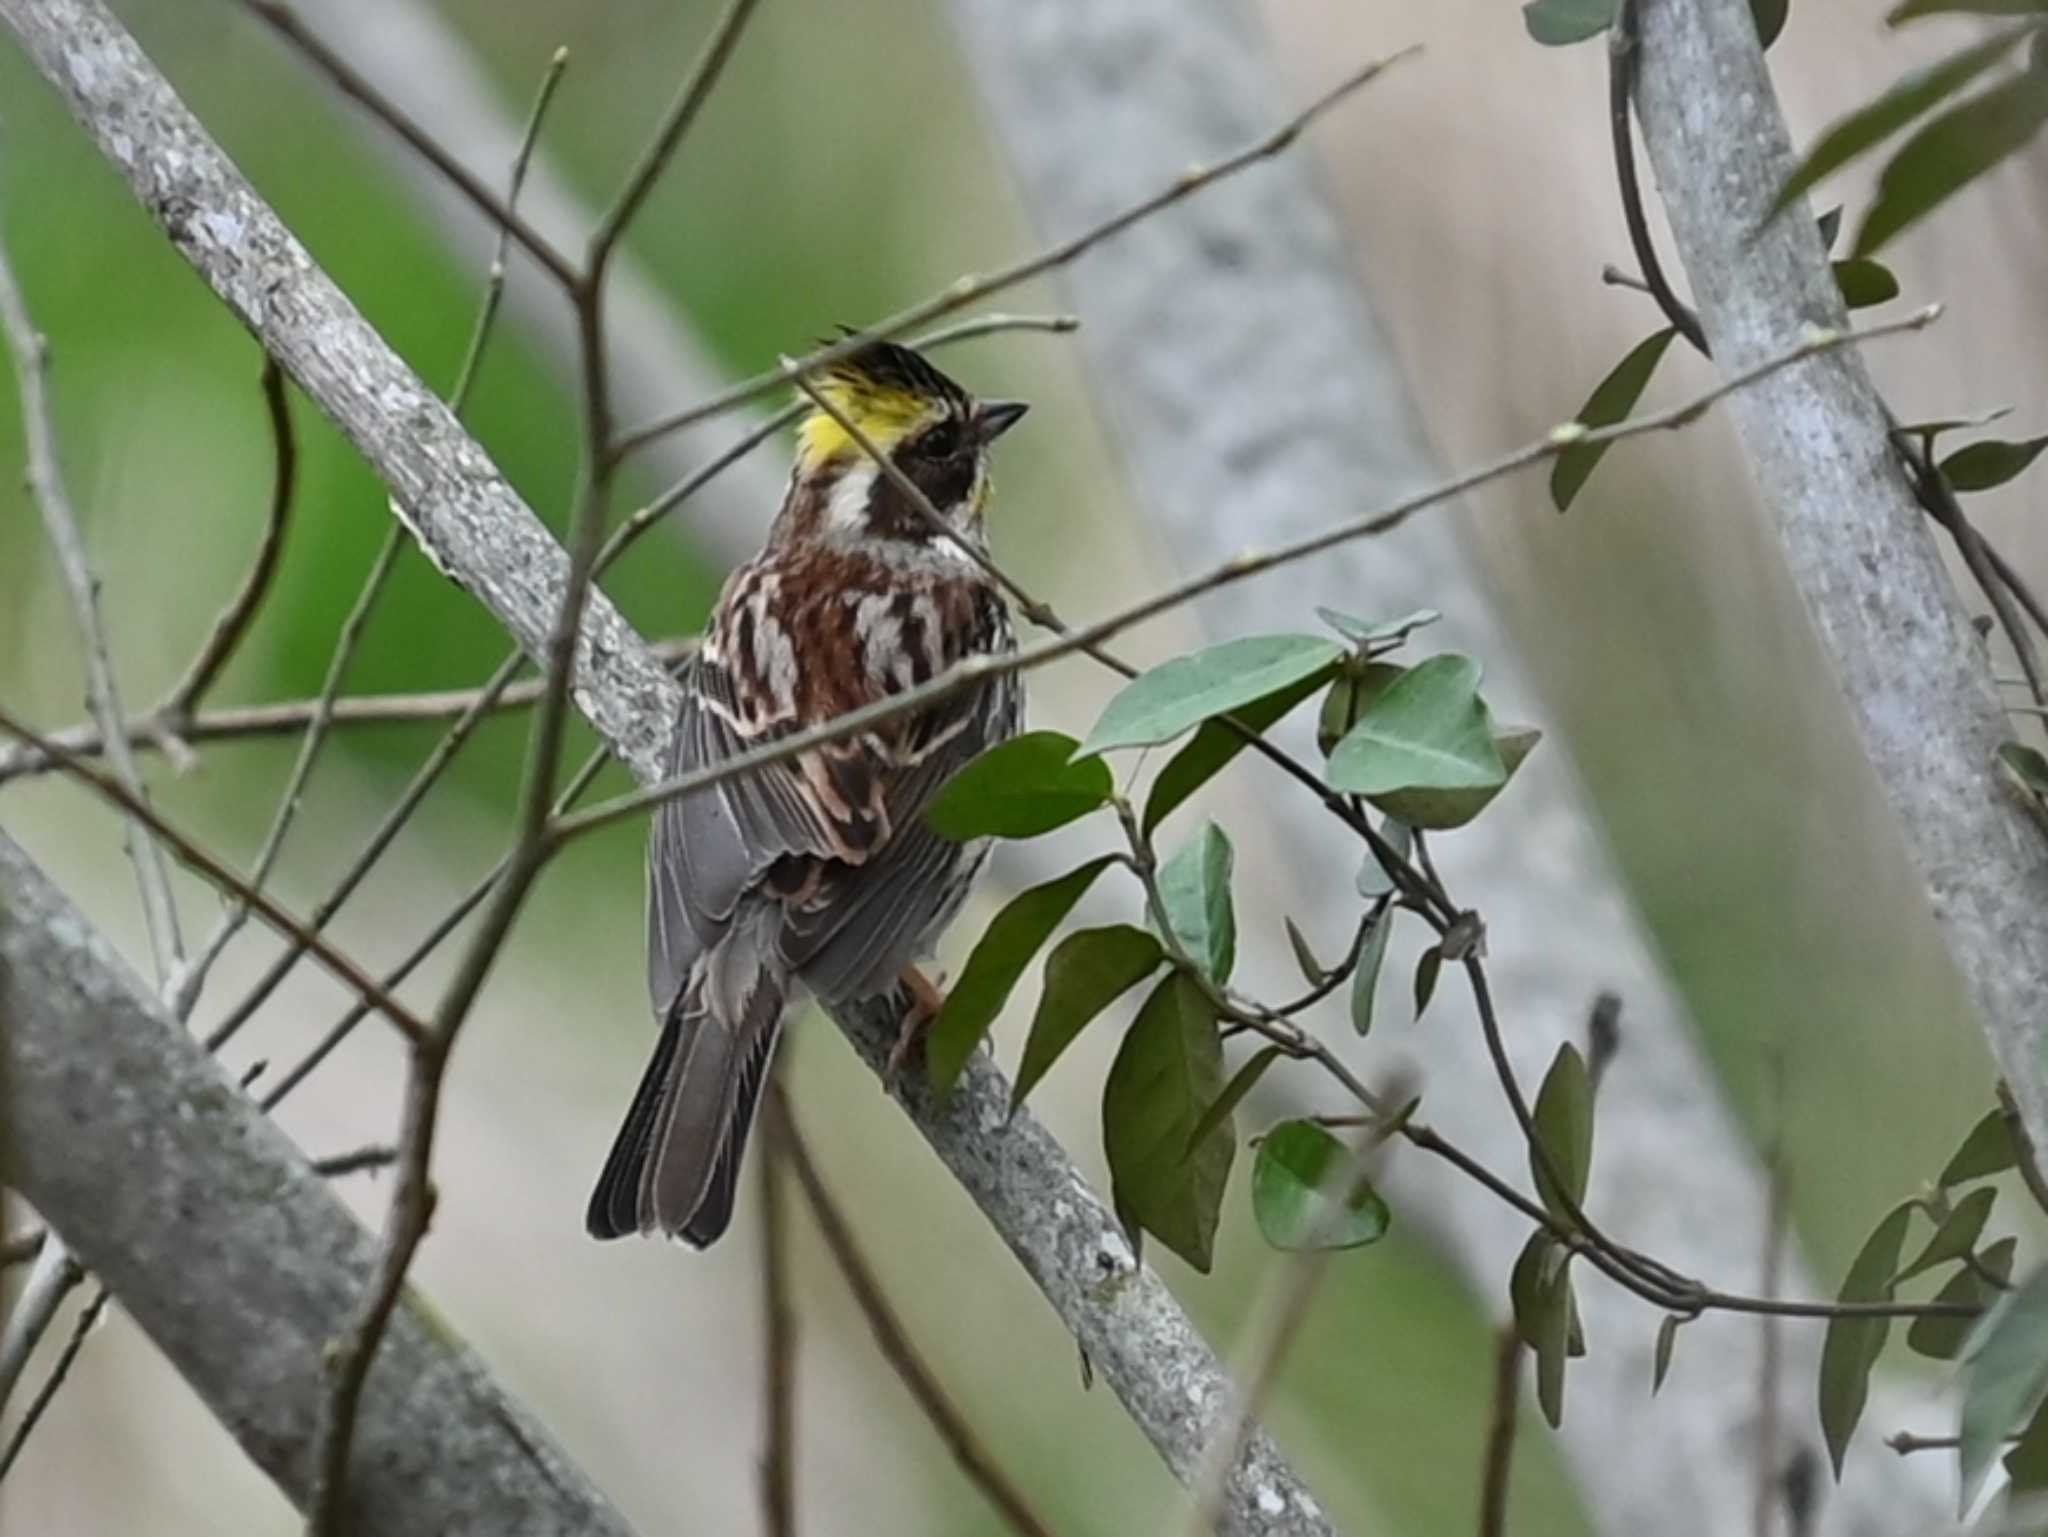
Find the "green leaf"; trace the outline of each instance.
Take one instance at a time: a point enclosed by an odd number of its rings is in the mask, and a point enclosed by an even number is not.
[[[1943,113],[1918,130],[1896,153],[1881,173],[1877,195],[1859,228],[1852,256],[1865,257],[1882,248],[1887,242],[2000,161],[2025,147],[2048,120],[2048,74],[2029,70]]]
[[[1388,792],[1417,789],[1498,789],[1508,774],[1492,738],[1490,716],[1476,694],[1482,670],[1471,658],[1448,653],[1424,661],[1401,676],[1365,708],[1358,721],[1329,757],[1328,778],[1335,788],[1373,798]]]
[[[1392,925],[1394,909],[1389,905],[1370,926],[1351,982],[1350,1011],[1353,1026],[1360,1036],[1366,1035],[1371,1028],[1378,978],[1384,963],[1388,938]]]
[[[1171,929],[1189,955],[1218,985],[1227,982],[1235,963],[1236,925],[1231,890],[1234,855],[1228,839],[1220,827],[1211,820],[1163,866],[1158,877],[1159,896]]]
[[[1315,954],[1307,939],[1291,917],[1285,917],[1284,922],[1285,930],[1296,962],[1305,982],[1312,988],[1321,986],[1329,977],[1329,972]]]
[[[1182,1154],[1183,1158],[1190,1157],[1212,1132],[1225,1125],[1237,1106],[1283,1053],[1279,1046],[1266,1046],[1245,1062],[1232,1077],[1221,1093],[1205,1112],[1188,1139]]]
[[[1419,958],[1413,981],[1414,1015],[1419,1020],[1432,997],[1438,980],[1443,960],[1442,945],[1431,945]]]
[[[1271,635],[1233,639],[1163,663],[1130,682],[1110,701],[1080,751],[1088,756],[1116,748],[1161,744],[1215,716],[1230,713],[1325,668],[1342,654],[1342,647],[1320,636]]]
[[[1254,1164],[1252,1194],[1254,1216],[1266,1242],[1281,1250],[1346,1249],[1372,1243],[1385,1234],[1391,1219],[1387,1204],[1357,1172],[1354,1154],[1325,1128],[1309,1120],[1293,1119],[1275,1125],[1260,1142]]]
[[[1958,449],[1941,461],[1940,468],[1954,490],[1961,492],[1977,492],[2001,485],[2023,473],[2048,445],[2048,435],[2023,441],[1983,440]]]
[[[1895,429],[1894,436],[1904,439],[1920,438],[1925,452],[1931,455],[1935,439],[1941,435],[1953,431],[1982,427],[2011,414],[2013,406],[2005,405],[1970,417],[1932,420],[1905,424]]]
[[[1355,883],[1358,894],[1370,902],[1396,890],[1396,884],[1390,871],[1381,864],[1377,854],[1368,850],[1362,861]],[[1414,829],[1391,816],[1383,818],[1379,832],[1382,840],[1405,861],[1412,855]]]
[[[1048,957],[1042,994],[1026,1042],[1010,1100],[1013,1112],[1081,1031],[1115,1000],[1155,970],[1167,958],[1156,936],[1128,924],[1082,930],[1066,937]]]
[[[2013,1497],[2036,1495],[2048,1487],[2048,1403],[2035,1412],[2017,1443],[2004,1455],[2003,1464],[2008,1474],[2010,1491]]]
[[[1882,264],[1869,259],[1834,261],[1832,269],[1846,306],[1851,310],[1874,306],[1898,297],[1901,288],[1895,275]]]
[[[1668,327],[1649,336],[1630,351],[1595,388],[1575,419],[1588,428],[1601,428],[1623,421],[1636,405],[1676,332]],[[1553,502],[1559,513],[1567,510],[1611,444],[1578,444],[1561,452],[1552,470],[1549,487]]]
[[[1973,1127],[1941,1173],[1938,1182],[1945,1189],[1980,1178],[1990,1177],[2016,1166],[2017,1154],[2007,1119],[2002,1109],[1994,1108]]]
[[[1542,1334],[1540,1308],[1551,1267],[1558,1256],[1558,1245],[1546,1229],[1538,1228],[1530,1234],[1511,1269],[1510,1282],[1511,1311],[1518,1336],[1534,1351]]]
[[[1660,1323],[1655,1342],[1652,1392],[1654,1397],[1660,1389],[1670,1367],[1678,1329],[1686,1320],[1683,1315],[1666,1313]]]
[[[1750,0],[1751,9],[1762,49],[1768,50],[1780,35],[1788,17],[1789,0]]]
[[[1594,1095],[1585,1060],[1575,1045],[1568,1042],[1560,1047],[1540,1087],[1532,1115],[1536,1138],[1554,1166],[1572,1205],[1582,1204],[1589,1176],[1593,1142]],[[1570,1219],[1565,1205],[1532,1146],[1529,1162],[1539,1196],[1550,1213],[1565,1222]]]
[[[1221,1201],[1236,1146],[1227,1124],[1220,1125],[1184,1156],[1192,1133],[1221,1091],[1221,1045],[1215,1015],[1197,984],[1177,971],[1161,981],[1144,1004],[1124,1040],[1108,1076],[1103,1101],[1104,1140],[1116,1204],[1173,1252],[1203,1274],[1210,1269]]]
[[[1563,46],[1587,40],[1607,30],[1615,16],[1615,0],[1531,0],[1522,7],[1525,24],[1531,39],[1546,46]]]
[[[1368,706],[1404,675],[1407,669],[1388,662],[1372,662],[1360,668],[1341,671],[1324,697],[1318,716],[1317,746],[1326,758],[1355,724]]]
[[[1896,1276],[1896,1280],[1902,1281],[1923,1273],[1937,1265],[1961,1259],[1973,1252],[1995,1201],[1996,1189],[1985,1187],[1972,1192],[1956,1204],[1918,1257]]]
[[[1177,751],[1161,770],[1151,788],[1140,824],[1148,836],[1168,815],[1237,756],[1248,744],[1245,736],[1222,720],[1212,719],[1203,723],[1189,742]],[[1333,679],[1337,669],[1334,663],[1228,712],[1230,719],[1254,735],[1261,734]]]
[[[1374,798],[1374,804],[1404,823],[1429,830],[1449,830],[1466,824],[1479,815],[1500,793],[1543,736],[1535,727],[1506,727],[1492,730],[1492,739],[1507,776],[1500,785],[1479,789],[1420,789],[1390,792]]]
[[[1888,25],[1897,26],[1907,21],[1937,14],[2011,15],[2048,14],[2048,0],[1909,0],[1886,15]]]
[[[2048,760],[2036,748],[2011,741],[2000,744],[1998,755],[2001,761],[2025,788],[2039,795],[2048,796]]]
[[[1839,1482],[1844,1457],[1867,1400],[1869,1374],[1889,1334],[1889,1319],[1839,1316],[1829,1320],[1824,1343],[1819,1386],[1820,1416],[1835,1475]],[[1886,1216],[1860,1250],[1840,1290],[1838,1300],[1845,1303],[1889,1301],[1904,1239],[1914,1208],[1903,1203]]]
[[[2006,1437],[2021,1428],[2048,1396],[2048,1266],[2043,1266],[2003,1297],[1980,1322],[1964,1348],[1963,1395],[1959,1432],[1959,1462],[1962,1486],[1960,1510],[1966,1515]]]
[[[1959,1355],[1976,1320],[1970,1316],[1923,1314],[1913,1319],[1907,1334],[1907,1345],[1917,1353],[1934,1359],[1950,1360]],[[1993,1291],[1974,1270],[1966,1266],[1957,1269],[1934,1297],[1936,1302],[1966,1306],[1982,1311],[1993,1299]],[[2009,1278],[2016,1249],[2016,1240],[2008,1238],[1989,1246],[1978,1257],[1978,1264],[2003,1279]]]
[[[1319,618],[1362,651],[1387,650],[1404,643],[1413,631],[1438,622],[1442,617],[1439,611],[1427,608],[1419,609],[1392,621],[1369,621],[1328,607],[1318,606],[1315,611]]]
[[[1538,1364],[1537,1390],[1539,1405],[1547,1422],[1555,1430],[1562,1425],[1566,1365],[1571,1352],[1572,1328],[1576,1307],[1570,1281],[1568,1259],[1560,1259],[1551,1269],[1539,1302],[1537,1318],[1539,1333],[1536,1349]]]
[[[1094,758],[1070,761],[1078,745],[1071,737],[1050,730],[1022,734],[977,756],[945,785],[925,814],[928,822],[941,836],[958,842],[982,837],[1031,838],[1061,827],[1107,804],[1115,791],[1108,765]]]
[[[942,1095],[948,1091],[994,1021],[1026,967],[1097,876],[1115,860],[1108,855],[1017,895],[997,914],[975,946],[931,1028],[926,1043],[928,1074],[934,1090]]]
[[[1773,217],[1831,172],[1892,135],[1999,63],[2029,30],[2021,26],[1982,41],[1935,64],[1909,74],[1871,102],[1831,126],[1788,179],[1775,200],[1769,215]]]

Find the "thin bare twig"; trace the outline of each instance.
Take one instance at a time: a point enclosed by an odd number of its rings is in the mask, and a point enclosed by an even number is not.
[[[475,710],[492,692],[487,684],[476,688],[345,696],[334,701],[329,726],[419,725],[455,720]],[[306,698],[251,706],[209,710],[195,716],[180,736],[187,744],[257,740],[300,732],[310,723],[320,703]],[[81,725],[44,733],[46,739],[77,758],[99,757],[105,745],[96,727]],[[53,772],[56,762],[11,746],[0,754],[0,786],[12,779]],[[483,713],[493,715],[528,708],[538,699],[542,686],[538,679],[510,683],[490,700]],[[153,715],[130,718],[125,731],[132,747],[147,749],[161,745],[163,728]],[[657,642],[650,648],[658,658],[673,666],[694,652],[698,639],[692,635]]]
[[[763,1448],[758,1467],[764,1533],[769,1537],[795,1537],[797,1319],[791,1296],[789,1237],[784,1165],[786,1160],[779,1123],[764,1125],[759,1160],[762,1235],[761,1256],[763,1347]],[[788,1056],[786,1050],[770,1069],[779,1079]]]
[[[399,1144],[398,1183],[379,1247],[377,1263],[346,1336],[332,1343],[331,1373],[314,1454],[315,1471],[307,1519],[308,1537],[336,1537],[343,1527],[347,1467],[363,1385],[431,1216],[435,1198],[429,1174],[443,1078],[459,1032],[550,851],[549,832],[579,638],[602,547],[605,513],[618,456],[613,443],[603,308],[607,256],[723,71],[756,0],[734,0],[687,78],[678,106],[630,181],[622,204],[593,241],[588,272],[572,285],[583,357],[585,466],[568,529],[568,569],[544,652],[544,685],[531,727],[511,850],[479,923],[436,1010],[431,1029],[414,1039]]]
[[[314,709],[257,857],[246,879],[250,889],[261,890],[274,869],[328,735],[333,709],[371,617],[406,542],[403,526],[394,518],[354,603],[341,628]],[[173,1012],[182,1020],[191,1013],[214,962],[246,921],[250,911],[245,903],[230,902],[192,963],[184,970],[172,1001]]]
[[[1840,348],[1924,328],[1940,315],[1938,305],[1901,320],[1853,332],[1815,332],[1785,352],[1722,382],[1682,405],[1595,430],[1570,422],[1494,461],[1363,516],[1344,520],[1321,531],[1264,551],[1248,552],[1093,623],[1058,634],[1005,656],[972,658],[924,684],[699,771],[666,780],[559,821],[552,836],[558,844],[645,811],[665,801],[857,734],[879,723],[925,707],[992,676],[1032,669],[1075,653],[1215,589],[1289,564],[1350,540],[1387,534],[1421,511],[1583,444],[1608,443],[1690,425],[1721,399],[1778,370]]]
[[[787,1092],[779,1082],[770,1081],[763,1107],[827,1246],[875,1338],[876,1345],[946,1445],[959,1466],[1013,1530],[1027,1537],[1050,1537],[1050,1530],[1017,1486],[1005,1475],[950,1399],[917,1350],[891,1306],[843,1214],[823,1180],[805,1142]]]
[[[264,921],[283,936],[302,943],[340,981],[387,1018],[408,1040],[419,1038],[427,1028],[421,1020],[351,960],[281,906],[254,887],[108,775],[63,750],[0,707],[0,731],[55,759],[63,771],[124,813],[139,820],[181,862],[225,894],[249,905]]]
[[[507,231],[562,288],[573,292],[582,280],[578,269],[520,216],[509,202],[496,194],[305,25],[289,7],[278,0],[242,0],[243,7],[278,33],[341,90],[385,124],[429,164],[433,166],[498,228]]]
[[[48,389],[49,348],[33,321],[6,248],[0,238],[0,322],[15,369],[27,454],[27,482],[59,566],[82,650],[88,712],[109,737],[117,733],[124,714],[99,601],[99,583],[86,552],[82,531],[63,477]],[[61,1301],[85,1275],[57,1234],[46,1235],[23,1298],[0,1338],[0,1406],[5,1402],[41,1336],[54,1319]],[[170,989],[184,969],[184,948],[174,893],[161,849],[148,832],[148,817],[133,812],[124,822],[126,850],[135,870],[158,989]],[[125,793],[146,810],[149,794],[133,754],[123,740],[109,749],[109,761]]]
[[[617,448],[622,458],[663,436],[795,383],[799,373],[813,373],[876,340],[891,339],[1041,275],[1064,267],[1095,246],[1210,185],[1287,149],[1314,121],[1396,63],[1420,51],[1412,47],[1362,66],[1259,141],[1214,163],[1188,171],[1163,188],[1070,238],[986,276],[963,276],[938,294],[837,342],[739,384],[703,402],[622,433]]]
[[[72,1331],[47,1377],[32,1398],[0,1454],[0,1480],[4,1480],[18,1458],[23,1448],[64,1383],[72,1367],[110,1299],[110,1292],[101,1284],[75,1318]]]
[[[1513,1323],[1503,1325],[1496,1338],[1492,1411],[1482,1468],[1481,1501],[1478,1528],[1479,1537],[1504,1537],[1510,1490],[1513,1452],[1518,1419],[1523,1344]]]
[[[107,753],[113,771],[136,800],[147,801],[147,791],[136,762],[118,731],[124,715],[99,605],[99,582],[85,552],[80,525],[63,478],[47,386],[49,347],[34,325],[4,244],[0,241],[0,319],[14,363],[27,451],[27,480],[63,576],[83,654],[89,710],[104,737],[120,743]],[[164,859],[137,818],[129,818],[127,847],[136,870],[159,986],[174,974],[183,961],[183,947],[173,891]]]
[[[156,714],[174,731],[177,722],[188,721],[250,628],[268,593],[280,559],[295,488],[298,455],[283,373],[275,359],[265,356],[260,383],[273,443],[274,470],[264,529],[256,552],[238,590],[223,610],[181,680],[170,690]]]

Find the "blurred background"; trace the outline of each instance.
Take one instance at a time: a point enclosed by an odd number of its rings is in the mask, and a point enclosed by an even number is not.
[[[1990,1099],[1993,1076],[1799,611],[1724,424],[1613,453],[1568,517],[1556,516],[1536,475],[1480,492],[1461,516],[1544,702],[1550,745],[1576,760],[1607,838],[1732,1102],[1759,1143],[1783,1146],[1793,1225],[1829,1285],[1882,1212],[1932,1174]],[[640,830],[579,843],[542,884],[462,1041],[437,1160],[443,1202],[414,1279],[644,1531],[752,1527],[759,1385],[755,1212],[713,1253],[586,1240],[581,1206],[651,1041],[641,970]],[[1537,49],[1506,0],[1275,0],[1264,11],[1284,73],[1303,97],[1357,61],[1415,41],[1427,47],[1311,136],[1371,293],[1445,464],[1476,464],[1570,416],[1611,363],[1657,323],[1645,299],[1599,281],[1627,249],[1610,182],[1602,48]],[[632,236],[647,293],[718,378],[754,372],[838,322],[864,322],[1034,247],[938,0],[877,0],[859,10],[784,0],[764,7],[711,107]],[[157,233],[11,45],[0,45],[0,217],[37,321],[52,341],[56,417],[130,706],[151,703],[175,679],[254,548],[271,475],[256,348]],[[798,1029],[790,1063],[806,1125],[892,1292],[968,1415],[1063,1531],[1163,1530],[1177,1506],[1169,1481],[1000,1246],[829,1028]],[[490,248],[474,224],[448,222],[380,132],[232,5],[133,1],[115,6],[216,137],[385,336],[437,387],[453,379]],[[1476,1296],[1400,1224],[1387,1242],[1336,1261],[1270,1419],[1347,1532],[1467,1531],[1487,1412],[1497,1295]],[[514,129],[553,50],[572,56],[542,147],[560,191],[601,207],[693,54],[712,7],[697,0],[387,0],[474,73],[467,86],[335,0],[300,8],[315,29],[381,55],[393,95],[476,99]],[[179,1534],[296,1531],[292,1511],[115,1309],[0,1496],[10,1529]],[[1936,331],[1871,353],[1878,379],[1906,420],[2014,405],[2013,437],[2043,430],[2042,163],[2038,149],[1967,192],[1890,252],[1910,304],[1948,304]],[[1071,343],[1025,334],[962,345],[944,363],[974,388],[1032,399],[1037,410],[1001,464],[996,553],[1069,616],[1096,613],[1169,574],[1126,494]],[[1001,1531],[879,1360],[813,1236],[799,1220],[800,1505],[838,1516],[820,1530]],[[298,399],[302,482],[275,596],[213,699],[222,705],[311,695],[388,520],[378,484],[339,436]],[[398,956],[501,852],[523,730],[517,718],[488,725],[336,930],[366,962]],[[528,271],[484,369],[468,420],[528,501],[559,526],[578,443],[574,384],[540,316],[550,296]],[[51,727],[82,713],[70,618],[20,466],[19,412],[6,384],[0,433],[0,697]],[[646,634],[686,635],[772,511],[786,452],[782,443],[625,560],[606,586]],[[1799,140],[1957,40],[1939,25],[1891,34],[1875,0],[1796,5],[1772,65]],[[496,626],[408,548],[348,680],[351,693],[472,686],[505,654]],[[310,906],[436,738],[430,727],[343,729],[319,771],[275,884],[293,907]],[[58,782],[0,787],[0,820],[134,956],[146,948],[115,822]],[[163,809],[245,862],[294,751],[283,741],[208,746],[188,773],[148,764]],[[282,1115],[314,1155],[393,1134],[401,1059],[375,1027],[360,1031]],[[1226,1357],[1269,1259],[1234,1188],[1212,1277],[1158,1261]],[[345,1006],[339,991],[305,967],[228,1053],[234,1066],[292,1060]],[[1090,1176],[1102,1176],[1096,1096],[1115,1036],[1096,1030],[1036,1097]],[[1531,1415],[1515,1473],[1521,1530],[1585,1529],[1562,1465]],[[1984,526],[2024,570],[2046,574],[2040,473],[1975,502]],[[1080,732],[1105,694],[1099,678],[1068,668],[1037,675],[1033,722]],[[231,950],[199,1014],[212,1019],[273,951],[253,929]],[[1679,400],[1711,377],[1675,348],[1645,405]],[[373,1175],[342,1189],[375,1222],[389,1184]],[[1038,284],[1001,307],[1057,310],[1057,284]],[[1160,656],[1190,633],[1183,620],[1134,645]],[[1869,175],[1849,172],[1822,202],[1863,199]],[[194,888],[187,918],[203,932],[214,907]]]

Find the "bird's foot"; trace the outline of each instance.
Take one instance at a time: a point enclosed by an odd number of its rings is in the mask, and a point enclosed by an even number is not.
[[[926,1032],[944,1005],[945,997],[935,982],[915,965],[904,967],[897,980],[909,991],[910,1003],[903,1016],[898,1036],[887,1060],[885,1072],[891,1081],[898,1077],[913,1051],[920,1045]]]

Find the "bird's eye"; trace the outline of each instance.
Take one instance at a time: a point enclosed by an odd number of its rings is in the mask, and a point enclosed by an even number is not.
[[[961,427],[956,419],[949,418],[942,421],[927,432],[919,446],[922,454],[926,457],[937,460],[950,459],[961,447]]]

